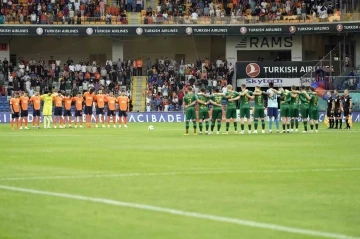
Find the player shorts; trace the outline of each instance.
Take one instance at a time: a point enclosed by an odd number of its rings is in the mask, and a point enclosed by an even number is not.
[[[191,107],[192,108],[187,108],[185,112],[185,119],[188,120],[196,120],[196,115],[195,108]]]
[[[62,116],[62,107],[55,107],[54,114],[54,116]]]
[[[346,117],[350,115],[351,115],[349,111],[349,108],[344,108],[344,117]]]
[[[222,118],[222,109],[220,108],[213,108],[212,115],[212,120],[221,120]]]
[[[230,118],[234,119],[238,118],[236,116],[236,108],[227,108],[226,111],[226,119],[230,119]]]
[[[45,108],[44,106],[43,111],[43,115],[46,116],[51,116],[52,114],[52,109],[50,108]]]
[[[300,114],[301,112],[301,118],[304,119],[308,118],[309,116],[309,107],[301,107]]]
[[[76,110],[75,113],[75,117],[81,117],[82,115],[82,110]]]
[[[93,113],[92,106],[85,106],[85,115],[92,115]]]
[[[246,117],[248,120],[250,117],[250,108],[248,107],[241,107],[240,110],[240,118],[242,118]]]
[[[71,111],[72,110],[67,110],[65,109],[63,113],[63,115],[64,117],[69,116],[71,117],[72,116]]]
[[[334,116],[337,117],[341,117],[341,111],[342,110],[338,109],[335,108],[334,112]]]
[[[108,118],[110,116],[115,116],[115,110],[108,110],[107,113]]]
[[[268,107],[267,110],[267,114],[269,117],[273,117],[277,118],[278,116],[278,108],[276,107]]]
[[[33,110],[33,117],[40,117],[41,116],[40,111],[41,110]]]
[[[281,106],[280,109],[280,116],[283,117],[290,117],[290,109],[288,105],[284,106]]]
[[[297,107],[292,107],[294,108],[290,108],[290,117],[294,118],[298,118],[299,116],[299,108]]]
[[[96,111],[96,115],[101,115],[99,114],[104,115],[104,111],[105,113],[104,108],[98,108],[97,106]]]
[[[265,118],[264,112],[264,108],[255,108],[254,111],[254,118]]]
[[[309,116],[310,120],[319,120],[319,110],[317,109],[310,109]]]
[[[199,112],[199,116],[198,114],[199,120],[204,120],[209,119],[209,115],[207,107],[206,109],[200,109]]]
[[[334,114],[331,109],[327,109],[327,117],[330,118],[334,117]]]
[[[21,117],[28,117],[28,110],[22,110],[21,113]]]
[[[121,116],[126,117],[127,117],[127,111],[125,111],[119,110],[118,115],[119,117],[123,117]]]
[[[19,112],[14,112],[11,117],[13,118],[11,119],[19,118]]]

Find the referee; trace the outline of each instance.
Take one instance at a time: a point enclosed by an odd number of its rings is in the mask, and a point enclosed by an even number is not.
[[[340,95],[339,95],[337,90],[335,90],[334,93],[335,96],[334,101],[334,110],[333,108],[335,119],[335,124],[336,122],[335,129],[337,129],[342,129],[342,123],[341,112],[343,111],[343,107],[342,102]],[[338,127],[339,125],[339,128]]]
[[[352,110],[352,105],[353,107],[352,100],[352,99],[350,95],[349,96],[349,91],[346,89],[343,96],[344,98],[344,102],[343,106],[344,110],[344,116],[346,119],[346,125],[347,125],[345,129],[350,129],[350,125],[348,121],[350,116],[351,116]]]
[[[329,120],[329,129],[333,129],[334,127],[334,110],[335,106],[334,99],[332,96],[331,92],[329,90],[327,93],[327,116]]]

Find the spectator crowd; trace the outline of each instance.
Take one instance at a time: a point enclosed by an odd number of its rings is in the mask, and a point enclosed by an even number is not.
[[[200,17],[209,17],[211,23],[217,21],[226,22],[224,21],[235,23],[240,21],[246,23],[284,20],[285,16],[295,16],[295,20],[311,20],[328,21],[328,17],[334,13],[339,14],[339,5],[332,6],[331,1],[319,0],[268,0],[232,0],[221,2],[213,2],[204,0],[195,0],[179,1],[172,0],[168,1],[161,1],[158,5],[156,9],[152,9],[151,6],[147,7],[143,22],[145,24],[162,23],[172,19],[176,23],[197,23]]]
[[[85,22],[102,21],[110,24],[115,21],[122,24],[127,24],[126,5],[123,0],[122,0],[118,6],[117,1],[111,5],[107,4],[107,0],[31,0],[18,2],[18,0],[1,0],[0,19],[0,23],[13,22],[17,22],[20,24],[28,23],[35,24],[51,24],[55,23],[82,24]],[[137,8],[128,7],[128,11],[135,11],[136,9],[140,11],[143,6],[143,0],[136,0],[142,4]]]
[[[147,88],[145,93],[146,97],[146,111],[177,111],[181,110],[182,103],[186,88],[190,86],[194,89],[195,93],[199,92],[201,88],[206,88],[207,92],[210,93],[216,88],[225,91],[227,84],[232,84],[232,79],[234,75],[234,66],[226,61],[222,60],[220,57],[212,63],[208,58],[191,63],[182,59],[178,62],[166,58],[161,60],[157,59],[154,62],[147,70]]]
[[[51,57],[47,62],[42,57],[37,62],[33,59],[26,59],[20,58],[16,67],[6,59],[0,60],[0,79],[1,95],[6,96],[11,96],[13,91],[28,91],[30,98],[36,91],[42,94],[46,91],[56,89],[70,94],[75,95],[79,92],[83,93],[89,89],[92,88],[106,92],[113,92],[116,96],[122,90],[127,90],[127,95],[131,97],[130,85],[132,75],[142,75],[138,68],[133,66],[142,61],[139,59],[133,60],[129,59],[125,60],[119,59],[116,61],[109,60],[103,65],[95,61],[90,61],[90,59],[74,62],[70,56],[64,64],[59,60]]]

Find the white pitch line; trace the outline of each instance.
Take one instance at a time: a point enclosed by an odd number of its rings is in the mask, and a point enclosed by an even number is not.
[[[184,211],[175,209],[142,204],[120,201],[108,199],[100,198],[96,198],[79,195],[70,194],[36,190],[9,186],[4,185],[0,185],[0,189],[31,194],[64,198],[90,202],[110,205],[128,208],[132,208],[137,209],[162,213],[187,217],[202,219],[213,221],[240,225],[250,227],[265,229],[276,231],[286,232],[294,234],[299,234],[304,235],[321,237],[325,238],[344,239],[360,239],[359,237],[355,237],[346,235],[305,229],[290,227],[279,225],[259,222],[235,218],[226,217],[200,213]]]
[[[162,176],[185,175],[202,175],[209,174],[207,175],[216,174],[230,174],[253,173],[295,173],[318,172],[327,172],[350,171],[360,171],[360,168],[325,168],[323,169],[319,168],[317,169],[307,169],[299,170],[295,169],[273,170],[234,170],[204,171],[177,172],[169,172],[147,173],[130,173],[108,174],[95,174],[73,175],[66,175],[44,176],[40,176],[18,177],[10,177],[0,178],[0,181],[10,181],[33,180],[40,180],[72,179],[95,178],[105,178],[128,177],[155,176]]]

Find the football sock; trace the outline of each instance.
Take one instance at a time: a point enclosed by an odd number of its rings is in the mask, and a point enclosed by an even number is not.
[[[318,123],[315,124],[315,129],[318,130]]]
[[[251,124],[248,124],[248,130],[251,130]]]
[[[277,131],[279,128],[279,119],[277,117],[275,120],[276,126]]]
[[[307,121],[305,121],[303,122],[304,126],[304,131],[307,131]]]
[[[298,119],[295,119],[295,128],[298,129],[299,123]]]
[[[342,126],[342,119],[339,119],[340,127],[339,127],[341,130]]]
[[[186,130],[190,129],[189,128],[189,121],[186,121]]]
[[[254,122],[254,129],[257,130],[258,126],[258,119],[255,119]]]
[[[335,128],[338,128],[338,121],[340,120],[336,119],[335,122]]]
[[[237,130],[237,122],[234,122],[234,128],[236,132]]]
[[[194,133],[196,130],[197,126],[196,121],[193,121],[193,125]],[[124,121],[126,122],[126,120]],[[126,124],[127,123],[125,123],[125,124]]]
[[[291,119],[291,129],[295,128],[294,127],[294,119]]]
[[[226,131],[230,130],[229,129],[230,122],[226,122]]]
[[[263,118],[261,121],[262,126],[262,130],[266,129],[265,128],[265,120]]]
[[[209,127],[209,122],[207,120],[205,123],[206,131],[208,131]]]
[[[269,130],[273,130],[272,129],[273,118],[271,117],[269,117]]]
[[[221,121],[218,121],[217,124],[217,131],[220,131],[221,125]]]
[[[287,126],[287,130],[291,129],[290,128],[290,124],[288,122]]]
[[[313,130],[314,126],[313,124],[310,124],[310,129]]]
[[[211,124],[211,132],[213,132],[215,125],[215,121],[212,121]]]
[[[199,128],[200,132],[202,132],[203,124],[202,122],[199,122]]]
[[[44,128],[48,127],[47,126],[47,119],[48,121],[47,116],[44,116],[44,123],[43,121],[44,125]]]
[[[241,124],[241,129],[243,132],[244,128],[244,124]]]
[[[285,124],[282,124],[283,131],[285,131]]]

